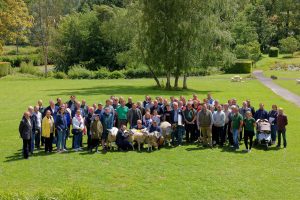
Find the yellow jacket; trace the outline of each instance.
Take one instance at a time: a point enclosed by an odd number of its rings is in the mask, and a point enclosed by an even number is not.
[[[42,136],[48,138],[50,137],[50,133],[53,133],[54,129],[54,121],[52,116],[51,115],[49,119],[45,116],[42,121]]]

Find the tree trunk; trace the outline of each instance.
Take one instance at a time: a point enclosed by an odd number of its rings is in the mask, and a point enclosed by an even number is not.
[[[183,81],[183,89],[187,89],[187,76],[188,75],[184,74]]]
[[[177,73],[175,76],[174,84],[174,88],[178,88],[179,75]]]
[[[47,44],[44,48],[44,59],[45,73],[46,78],[47,77],[48,69],[48,65],[47,67],[48,61],[48,47]]]
[[[157,87],[161,88],[161,86],[160,82],[158,78],[151,67],[147,65],[149,70],[153,77],[156,83]]]
[[[16,55],[20,54],[19,53],[19,48],[18,41],[18,37],[16,40]]]
[[[171,80],[170,82],[171,76],[170,71],[168,71],[167,74],[167,80],[166,85],[166,89],[171,89]]]

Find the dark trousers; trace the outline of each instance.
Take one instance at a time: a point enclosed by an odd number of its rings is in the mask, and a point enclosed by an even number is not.
[[[25,140],[27,139],[23,139],[23,155],[26,160],[29,156],[29,151],[32,151],[30,150],[31,146],[31,139]]]
[[[33,153],[35,145],[35,133],[36,135],[35,131],[32,131],[32,136],[31,141],[30,152]]]
[[[282,130],[278,130],[278,142],[277,146],[281,146],[281,134],[283,138],[284,147],[288,146],[287,145],[286,136],[286,129]]]
[[[250,148],[252,148],[252,144],[254,135],[254,131],[250,131],[244,130],[244,141],[246,149],[252,149]],[[248,139],[250,140],[249,144],[249,148],[248,147]]]
[[[52,146],[53,138],[53,133],[51,133],[49,138],[45,137],[44,136],[45,142],[45,152],[52,152],[53,148]]]
[[[186,137],[186,141],[187,143],[192,142],[193,142],[197,139],[196,136],[195,129],[195,125],[193,124],[185,124]]]
[[[223,146],[226,142],[228,135],[228,131],[229,133],[228,128],[228,123],[224,125],[223,132],[221,136],[221,144],[223,144]]]
[[[126,151],[127,150],[131,149],[132,148],[130,142],[126,140],[123,140],[123,141],[117,144],[118,148]]]
[[[240,132],[239,140],[242,141],[243,137],[243,132],[245,132],[244,127],[245,126],[242,126],[242,130]]]
[[[223,127],[218,127],[213,125],[212,130],[212,137],[213,141],[215,141],[217,145],[221,144],[220,141],[220,137],[222,136],[224,127],[222,126]]]
[[[90,148],[91,151],[93,148],[96,148],[97,151],[99,146],[100,140],[101,139],[91,139],[89,148]]]
[[[233,136],[233,134],[231,130],[231,121],[229,121],[228,124],[228,130],[227,128],[228,132],[227,131],[229,143],[232,147],[234,145]]]
[[[197,124],[194,124],[195,134],[196,140],[199,139],[200,135],[200,130],[198,130]]]
[[[73,134],[74,142],[74,149],[77,149],[81,147],[80,144],[82,141],[82,131],[80,131],[80,132],[74,135]]]
[[[87,142],[88,150],[91,146],[91,143],[92,141],[90,133],[90,127],[87,126]]]
[[[184,131],[185,131],[183,126],[181,125],[177,125],[177,126],[174,131],[173,130],[171,137],[172,135],[172,142],[174,146],[176,143],[177,142],[178,145],[181,145],[182,143],[182,137],[184,133]],[[176,142],[174,141],[176,140]]]
[[[38,129],[35,134],[35,146],[39,151],[40,147],[41,135],[41,129]]]

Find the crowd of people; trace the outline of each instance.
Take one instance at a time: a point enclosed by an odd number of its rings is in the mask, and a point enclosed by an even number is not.
[[[181,146],[184,142],[188,144],[197,143],[201,144],[205,147],[213,148],[217,146],[222,147],[227,144],[234,149],[239,149],[240,142],[244,138],[245,152],[251,152],[253,140],[256,130],[256,122],[260,119],[266,119],[271,125],[271,133],[272,143],[275,144],[277,135],[277,147],[280,148],[281,144],[281,136],[283,139],[283,145],[285,149],[287,145],[286,138],[286,127],[288,123],[287,117],[282,108],[277,108],[277,105],[272,105],[272,109],[268,112],[265,108],[262,102],[257,110],[252,106],[250,100],[246,100],[239,106],[236,99],[230,99],[227,103],[221,104],[218,100],[214,100],[210,93],[201,101],[195,93],[189,100],[182,96],[178,98],[172,97],[168,99],[161,97],[153,98],[147,95],[144,101],[134,102],[130,96],[127,101],[122,97],[112,96],[103,103],[95,103],[89,106],[85,100],[78,101],[75,96],[71,96],[69,101],[64,103],[61,98],[57,98],[56,102],[50,99],[48,107],[44,107],[42,100],[39,100],[35,106],[29,106],[27,111],[24,114],[19,126],[19,131],[20,135],[23,140],[23,157],[28,159],[35,149],[39,151],[42,145],[46,153],[52,153],[54,145],[59,153],[68,151],[71,147],[67,148],[66,142],[72,135],[72,149],[75,151],[83,151],[83,136],[87,134],[87,148],[90,152],[95,147],[97,152],[100,145],[102,146],[102,152],[107,150],[107,140],[110,128],[117,127],[119,130],[116,137],[116,143],[120,150],[126,150],[130,147],[128,138],[127,129],[146,129],[150,132],[156,131],[161,132],[160,125],[163,122],[169,122],[172,126],[172,146]]]

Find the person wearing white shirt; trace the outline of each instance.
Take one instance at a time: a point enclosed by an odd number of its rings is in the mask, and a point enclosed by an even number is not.
[[[217,106],[217,112],[216,110],[213,114],[213,126],[214,126],[212,134],[213,140],[213,144],[216,145],[220,145],[221,147],[223,146],[225,141],[220,141],[220,137],[224,134],[224,129],[225,121],[226,117],[224,112],[222,110],[222,106],[220,105]]]
[[[77,151],[82,151],[82,149],[80,147],[80,141],[82,140],[82,136],[84,128],[84,120],[82,116],[81,115],[81,111],[79,110],[77,110],[75,116],[74,116],[72,121],[73,129],[72,131],[74,139],[74,150]]]
[[[41,133],[42,118],[42,114],[39,111],[39,106],[34,106],[34,110],[33,115],[35,115],[36,119],[36,123],[35,130],[36,130],[35,137],[35,146],[39,151],[40,149]]]

